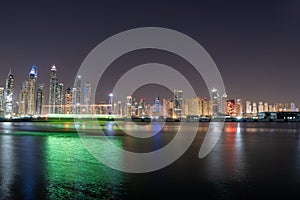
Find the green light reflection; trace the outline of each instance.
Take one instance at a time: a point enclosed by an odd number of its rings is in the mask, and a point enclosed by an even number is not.
[[[125,174],[107,167],[98,161],[86,150],[79,137],[74,135],[66,137],[58,136],[48,136],[45,143],[46,156],[47,180],[48,178],[47,188],[49,199],[120,199],[126,192],[124,185],[125,179]],[[114,144],[122,146],[123,140],[120,136],[113,138]],[[95,138],[96,137],[90,136],[91,142],[95,141],[95,144],[99,145],[99,137]],[[103,153],[108,152],[104,145],[99,147]],[[122,155],[113,155],[117,157]]]

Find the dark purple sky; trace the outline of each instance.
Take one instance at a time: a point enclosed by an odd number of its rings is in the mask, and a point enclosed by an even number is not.
[[[125,30],[139,27],[152,26],[164,27],[177,30],[190,36],[199,42],[210,54],[216,63],[222,75],[229,97],[253,100],[264,100],[272,102],[283,102],[294,101],[300,106],[300,93],[298,80],[300,75],[300,1],[296,0],[270,1],[253,1],[209,0],[207,1],[151,1],[147,3],[140,1],[72,1],[14,2],[9,1],[0,4],[0,86],[4,86],[7,73],[10,67],[15,75],[16,91],[21,87],[21,83],[26,79],[32,64],[37,64],[39,73],[38,82],[48,85],[49,81],[49,71],[52,64],[57,65],[59,78],[67,86],[72,86],[76,72],[83,60],[93,48],[108,37]],[[113,64],[114,69],[107,73],[107,79],[115,80],[120,74],[113,72],[125,66],[130,67],[144,62],[153,61],[177,65],[182,62],[179,68],[189,69],[184,62],[160,52],[136,52],[137,56],[133,54],[123,56]],[[198,83],[196,78],[190,77],[191,81],[199,84],[200,96],[208,96],[202,79]],[[98,91],[98,99],[105,100],[111,88],[109,82],[107,88],[103,88]],[[161,93],[156,89],[147,88],[150,92],[146,92],[145,96],[150,99]]]

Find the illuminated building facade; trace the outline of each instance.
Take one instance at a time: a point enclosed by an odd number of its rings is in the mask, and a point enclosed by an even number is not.
[[[34,115],[35,113],[35,88],[37,76],[37,69],[36,65],[33,65],[31,69],[29,74],[29,78],[27,83],[27,87],[26,102],[26,107],[27,109],[26,114],[30,115]]]
[[[72,107],[73,102],[72,97],[72,90],[71,88],[67,88],[65,92],[65,114],[70,114],[72,113],[72,109],[73,105]]]
[[[243,103],[242,99],[236,99],[235,105],[236,109],[236,116],[239,117],[243,117]]]
[[[252,108],[251,101],[247,101],[245,102],[246,104],[246,114],[251,114],[252,112]]]
[[[201,99],[199,97],[195,97],[193,98],[185,98],[184,101],[184,112],[185,116],[192,115],[196,115],[200,116],[200,105]]]
[[[36,95],[36,113],[37,115],[41,115],[44,114],[43,109],[43,107],[45,99],[45,92],[44,88],[45,88],[44,84],[38,84]]]
[[[236,109],[235,100],[227,100],[226,115],[233,117],[237,116],[236,115]]]
[[[10,70],[7,77],[6,81],[5,96],[5,116],[8,118],[12,117],[13,113],[13,107],[14,89],[14,77]]]
[[[1,113],[4,109],[4,105],[3,107],[4,103],[4,87],[0,87],[0,111]]]
[[[179,118],[183,117],[182,116],[183,100],[183,91],[181,90],[174,90],[174,117]]]
[[[74,98],[75,101],[73,105],[74,107],[74,113],[76,114],[80,114],[81,112],[81,84],[82,80],[80,79],[82,78],[79,74],[76,79],[75,86],[75,90],[73,90],[73,94],[75,94],[73,98]]]
[[[83,88],[83,92],[84,108],[84,112],[85,114],[89,114],[89,109],[91,94],[91,84],[87,83],[85,83]]]
[[[258,104],[258,110],[259,114],[260,112],[264,112],[264,106],[262,101],[261,100]]]
[[[63,114],[64,106],[64,85],[63,83],[59,83],[57,88],[56,95],[56,103],[55,101],[56,106],[55,113],[58,114]]]
[[[56,96],[58,83],[57,76],[57,70],[54,64],[51,69],[50,76],[49,94],[49,114],[55,114],[56,106]]]

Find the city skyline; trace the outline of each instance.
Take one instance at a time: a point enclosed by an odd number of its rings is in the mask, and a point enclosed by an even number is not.
[[[82,76],[78,75],[73,87],[64,87],[64,83],[57,78],[59,74],[55,64],[49,70],[49,89],[45,88],[45,83],[37,83],[38,71],[38,67],[34,65],[30,68],[28,79],[23,82],[19,93],[15,92],[15,78],[10,68],[6,79],[6,83],[5,87],[0,87],[0,110],[5,117],[20,116],[30,116],[34,115],[41,116],[50,114],[112,114],[129,117],[132,116],[145,117],[149,116],[156,117],[161,117],[180,118],[190,116],[213,116],[224,115],[232,117],[245,118],[257,117],[259,113],[270,112],[300,112],[294,101],[282,103],[274,103],[266,101],[250,101],[247,99],[233,98],[225,93],[222,94],[214,88],[210,91],[210,99],[203,96],[192,97],[184,96],[184,91],[180,89],[174,89],[172,96],[161,98],[157,95],[154,102],[146,102],[146,98],[135,96],[132,94],[128,94],[127,99],[115,99],[113,93],[108,94],[108,102],[102,101],[91,103],[92,89],[90,82],[82,82]],[[50,97],[46,100],[47,90]],[[149,91],[142,91],[146,93]]]
[[[62,82],[58,82],[59,80],[56,73],[57,69],[56,64],[55,66],[54,64],[49,66],[47,72],[48,72],[48,76],[53,76],[53,71],[55,71],[54,80],[53,84],[60,83],[62,83],[66,87],[65,89],[72,87],[77,84],[74,82],[70,85],[66,85],[66,84]],[[22,84],[24,84],[25,80],[21,81],[19,81],[23,79],[20,76],[19,78],[14,76],[14,82],[19,79],[20,80],[16,82],[21,82],[23,83],[19,86],[14,83],[14,91],[19,94],[22,90]],[[46,85],[49,89],[46,95],[48,95],[46,99],[48,101],[50,101],[51,81],[50,82],[50,84],[47,84],[50,80],[40,80],[40,77],[38,83],[40,84],[44,84],[44,88]],[[265,101],[272,103],[285,103],[277,100],[269,101],[265,100],[265,98],[254,98],[256,97],[252,98],[247,99],[247,100],[256,102]],[[34,74],[34,79],[36,83],[37,75],[37,65],[33,64],[30,69],[29,76]],[[106,102],[110,101],[109,100],[109,96],[111,92],[106,95],[105,97],[106,94],[98,95],[104,97],[104,99],[95,99],[95,103]],[[154,94],[152,94],[153,98],[149,98],[151,102],[156,97],[161,95],[158,93]],[[246,99],[244,98],[239,95],[235,97],[232,96],[227,98],[242,99]],[[294,99],[290,98],[287,102],[295,102],[299,101],[298,99]],[[1,82],[7,78],[7,74],[5,77],[4,73],[0,79]],[[210,98],[210,95],[205,95],[205,91],[203,91],[204,95],[198,95],[206,98]],[[14,75],[13,70],[13,68],[10,68],[8,74],[10,74]],[[142,96],[138,95],[137,97],[146,99],[146,101],[149,101],[144,97],[148,95]],[[1,85],[0,83],[0,88],[5,88],[5,84]],[[166,98],[170,98],[170,94],[169,96],[164,96],[164,95],[161,97]],[[80,102],[80,98],[81,97],[76,97],[79,98],[75,101]],[[64,77],[64,75],[60,73],[60,77]],[[39,73],[44,73],[46,72],[41,72],[39,69]],[[145,87],[146,86],[141,86],[138,90],[143,87]],[[226,93],[226,99],[228,94],[229,93]],[[77,88],[80,87],[79,85]],[[29,66],[28,69],[30,68]],[[97,90],[96,93],[98,92]]]

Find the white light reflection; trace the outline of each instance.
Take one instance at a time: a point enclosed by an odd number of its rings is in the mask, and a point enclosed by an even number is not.
[[[1,168],[0,167],[2,177],[1,178],[1,183],[0,190],[1,198],[5,199],[9,199],[11,191],[11,186],[14,180],[13,178],[15,173],[14,157],[13,152],[12,136],[8,135],[2,135],[0,138],[0,150],[1,150],[0,154]],[[7,122],[5,123],[9,123],[11,122]]]

